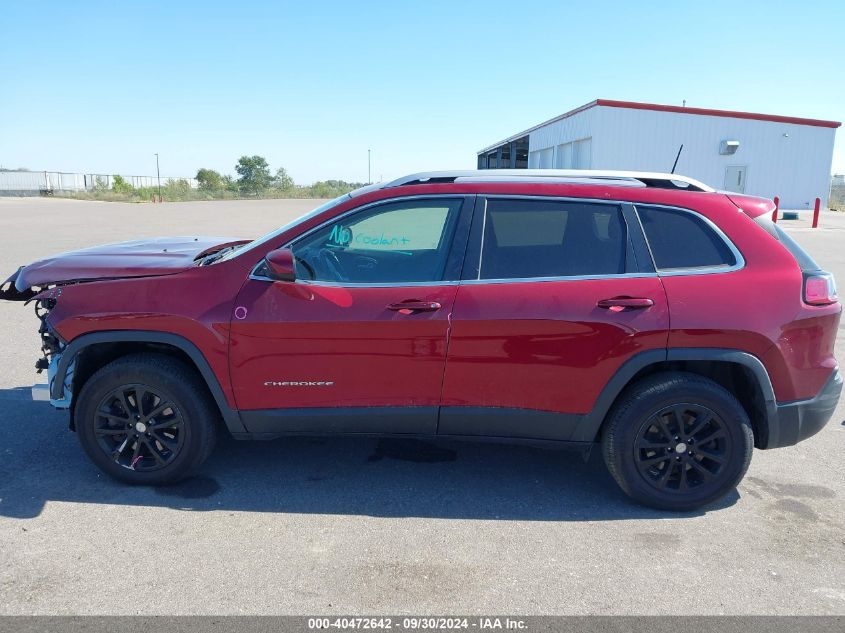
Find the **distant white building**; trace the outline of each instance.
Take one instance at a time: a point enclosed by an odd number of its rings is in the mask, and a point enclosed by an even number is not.
[[[677,157],[675,172],[695,178],[716,188],[772,198],[779,195],[781,208],[790,209],[812,208],[816,196],[826,205],[829,189],[835,133],[841,122],[781,116],[598,99],[555,118],[523,131],[478,152],[478,168],[545,168],[671,171]]]

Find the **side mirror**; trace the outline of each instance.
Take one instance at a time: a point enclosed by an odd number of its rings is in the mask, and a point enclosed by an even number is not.
[[[265,257],[265,261],[267,268],[268,276],[277,281],[295,281],[295,267],[294,256],[292,250],[288,248],[279,248],[268,253]]]

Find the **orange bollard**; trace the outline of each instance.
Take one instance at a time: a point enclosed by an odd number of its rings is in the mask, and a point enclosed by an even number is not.
[[[775,208],[772,214],[772,220],[775,224],[777,222],[779,209],[779,197],[775,196],[773,200],[775,205]]]
[[[818,222],[820,210],[820,198],[817,197],[815,200],[814,209],[812,228],[818,228]]]

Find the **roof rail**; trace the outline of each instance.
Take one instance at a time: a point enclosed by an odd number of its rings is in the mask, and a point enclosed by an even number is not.
[[[696,180],[682,175],[653,172],[588,170],[528,169],[490,169],[484,170],[442,171],[414,173],[383,184],[380,188],[389,188],[409,185],[447,183],[512,182],[531,182],[625,186],[644,187],[705,192],[714,192],[714,189]]]

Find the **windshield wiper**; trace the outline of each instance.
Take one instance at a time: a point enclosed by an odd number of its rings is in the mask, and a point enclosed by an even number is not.
[[[201,258],[198,262],[197,266],[206,266],[214,263],[222,258],[226,255],[242,247],[243,243],[239,245],[236,245],[227,247]]]

